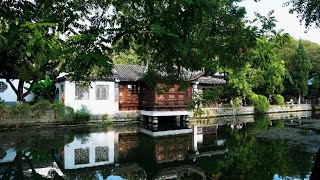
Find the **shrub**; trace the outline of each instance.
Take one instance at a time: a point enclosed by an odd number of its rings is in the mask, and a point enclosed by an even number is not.
[[[62,109],[64,106],[64,104],[63,103],[59,101],[55,101],[52,105],[52,107],[54,111],[58,111]]]
[[[258,99],[255,103],[254,111],[259,114],[262,113],[266,113],[268,110],[270,106],[270,103],[268,101],[267,97],[266,97],[262,95],[258,95]]]
[[[6,119],[10,118],[11,114],[11,112],[10,108],[5,105],[1,104],[0,105],[0,116],[1,118],[0,119]]]
[[[73,122],[75,119],[75,113],[73,108],[68,106],[63,106],[65,105],[61,102],[56,101],[52,104],[52,108],[54,112],[55,116],[56,119],[62,121]]]
[[[114,122],[110,119],[103,119],[103,124],[106,125],[110,125]]]
[[[8,106],[1,104],[0,105],[0,117],[4,119],[15,119],[26,118],[30,117],[30,105],[26,103],[22,103],[22,104],[12,106]]]
[[[87,107],[83,105],[82,105],[81,109],[76,111],[75,116],[75,121],[79,123],[89,122],[88,121],[90,120],[91,114]]]
[[[51,110],[52,109],[52,105],[50,101],[46,100],[41,100],[37,102],[35,103],[37,104],[32,105],[31,108],[32,113],[32,117],[39,117],[39,118],[45,115],[47,110]]]
[[[234,100],[234,106],[237,107],[242,105],[242,97],[236,97]]]
[[[58,116],[62,115],[60,114],[63,113],[64,105],[63,103],[55,101],[52,106],[54,113],[56,118],[59,119]]]
[[[283,96],[279,94],[275,95],[274,93],[272,96],[273,103],[276,105],[284,105],[285,101]]]
[[[58,113],[56,118],[59,120],[62,120],[70,123],[74,121],[75,117],[74,109],[72,107],[66,106],[62,109],[62,111]]]
[[[202,109],[200,108],[195,108],[193,111],[195,119],[196,118],[200,118],[203,114],[204,113]]]
[[[21,117],[29,117],[31,110],[31,109],[30,105],[26,103],[21,103],[23,104],[18,104],[10,107],[11,109],[11,113],[13,117],[17,117],[16,115],[20,116]]]
[[[252,92],[248,95],[248,104],[251,105],[255,105],[258,100],[259,100],[259,96],[256,94]]]
[[[4,104],[4,100],[2,100],[1,96],[0,99],[0,105],[3,104]]]
[[[31,90],[35,95],[35,101],[47,100],[52,101],[53,101],[55,94],[55,89],[56,89],[54,84],[49,77],[50,76],[46,76],[45,80],[43,80],[36,82],[33,86]]]

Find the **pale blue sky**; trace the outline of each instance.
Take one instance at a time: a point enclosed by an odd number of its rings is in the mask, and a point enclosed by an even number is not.
[[[277,29],[284,29],[284,33],[285,32],[289,33],[292,36],[297,39],[300,39],[298,38],[309,40],[316,43],[320,44],[320,28],[316,29],[317,28],[312,27],[306,32],[304,25],[301,25],[298,18],[297,18],[295,14],[290,14],[289,11],[289,7],[283,7],[283,3],[289,0],[262,0],[259,2],[255,2],[252,0],[246,0],[243,2],[239,4],[245,7],[246,7],[248,19],[252,19],[256,16],[254,16],[254,12],[258,12],[261,14],[266,16],[267,14],[270,10],[274,10],[275,11],[273,15],[275,16],[278,22],[277,23]]]

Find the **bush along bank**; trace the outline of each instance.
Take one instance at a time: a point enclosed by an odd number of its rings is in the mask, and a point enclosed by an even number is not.
[[[244,99],[240,96],[235,98],[227,105],[223,105],[212,107],[200,107],[193,111],[201,112],[201,114],[196,112],[193,114],[193,118],[198,119],[208,118],[213,117],[232,116],[237,115],[248,115],[259,114],[280,113],[287,112],[308,111],[312,111],[313,105],[309,104],[287,104],[284,99],[282,95],[273,95],[268,98],[265,96],[252,93],[247,96],[246,103],[244,103]]]
[[[86,124],[108,126],[113,124],[114,119],[109,117],[110,116],[106,114],[102,115],[93,115],[90,111],[86,106],[82,106],[79,110],[74,111],[74,109],[59,102],[51,102],[47,100],[42,100],[32,104],[24,103],[11,106],[7,106],[0,103],[0,128],[9,128],[20,127],[44,125],[69,125]]]
[[[12,106],[7,106],[3,104],[0,104],[0,127],[12,127],[28,125],[41,124],[82,124],[86,123],[90,120],[92,115],[89,110],[85,106],[75,112],[73,108],[65,105],[59,102],[52,102],[45,100],[41,100],[34,104],[22,103],[24,104],[19,104]]]
[[[18,126],[26,124],[35,123],[54,123],[71,124],[74,122],[75,114],[73,108],[65,106],[61,103],[57,102],[51,103],[50,101],[42,100],[32,105],[25,103],[19,104],[12,106],[7,106],[0,103],[0,126],[8,127],[13,126]]]

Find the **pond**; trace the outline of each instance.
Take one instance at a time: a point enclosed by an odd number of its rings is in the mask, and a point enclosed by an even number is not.
[[[18,130],[4,131],[0,132],[0,179],[105,179],[109,180],[132,179],[242,179],[309,179],[320,142],[319,132],[320,122],[317,117],[309,113],[296,116],[278,116],[286,120],[272,120],[277,118],[270,116],[247,116],[212,119],[206,119],[188,123],[178,122],[169,118],[160,120],[158,125],[146,124],[141,123],[116,125],[103,127],[99,126],[41,128],[22,128]]]

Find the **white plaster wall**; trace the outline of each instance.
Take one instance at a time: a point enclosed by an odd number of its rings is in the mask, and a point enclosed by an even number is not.
[[[112,131],[111,132],[101,133],[92,133],[91,132],[90,137],[88,137],[86,141],[82,142],[81,139],[74,139],[74,141],[64,146],[64,165],[65,169],[74,169],[104,165],[110,164],[114,163],[114,149],[115,137],[115,133],[116,132]],[[89,148],[89,164],[83,164],[75,165],[75,149],[79,149],[80,148]],[[107,146],[109,149],[108,153],[109,161],[101,162],[95,162],[95,147],[99,147],[97,146]]]
[[[87,100],[75,100],[75,82],[65,81],[64,87],[65,95],[65,105],[72,107],[76,110],[80,109],[82,105],[85,105],[89,109],[91,113],[96,115],[109,114],[114,114],[119,111],[119,107],[115,105],[115,96],[114,92],[115,88],[115,83],[110,81],[96,81],[91,83],[91,87],[89,90],[89,99]],[[109,87],[109,98],[106,100],[96,100],[95,90],[95,86],[97,85],[108,85]]]
[[[5,103],[16,103],[17,99],[17,97],[14,91],[9,84],[10,83],[7,83],[5,79],[0,79],[0,82],[4,82],[9,87],[4,92],[0,92],[0,95],[1,99],[5,101]],[[34,96],[34,94],[32,93],[25,97],[25,100],[28,102],[33,100]],[[17,80],[11,80],[11,81],[16,88],[18,87],[19,80],[15,79]],[[24,87],[28,87],[30,86],[27,82],[26,84],[25,82]],[[24,89],[24,93],[25,92],[28,90]]]

